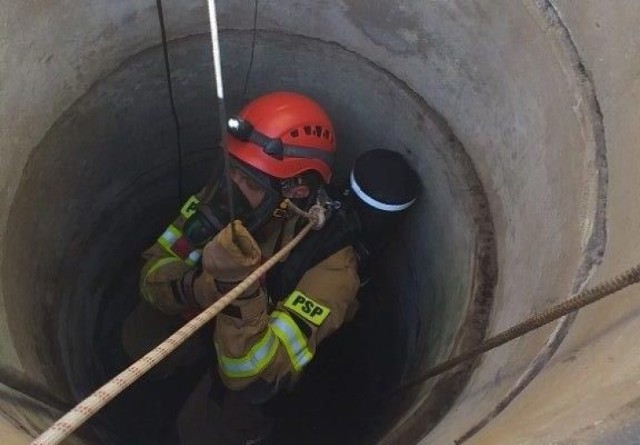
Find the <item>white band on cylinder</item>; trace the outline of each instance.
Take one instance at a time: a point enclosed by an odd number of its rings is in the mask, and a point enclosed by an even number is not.
[[[411,206],[415,202],[415,198],[410,201],[406,203],[400,204],[387,204],[379,201],[366,194],[357,183],[355,179],[354,173],[352,170],[350,178],[351,187],[358,197],[364,202],[368,205],[376,209],[388,212],[396,212],[404,210]]]

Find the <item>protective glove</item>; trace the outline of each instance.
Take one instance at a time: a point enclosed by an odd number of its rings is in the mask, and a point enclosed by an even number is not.
[[[255,240],[239,220],[235,220],[216,235],[204,248],[202,258],[202,264],[203,272],[196,284],[196,298],[200,306],[207,307],[218,298],[232,289],[249,275],[259,266],[261,259],[261,252],[260,248]],[[256,294],[260,284],[256,281],[240,298],[249,298]],[[232,223],[235,230],[235,238],[232,228]]]
[[[202,201],[197,204],[197,208],[184,224],[184,234],[192,245],[199,248],[203,247],[220,231],[229,223],[232,213],[238,219],[244,222],[246,228],[253,233],[267,220],[271,217],[273,210],[279,202],[279,194],[275,196],[271,194],[255,209],[235,182],[230,182],[231,190],[227,188],[226,176],[220,172],[218,182],[209,189],[205,188],[201,193]],[[232,204],[228,200],[231,196]]]
[[[205,246],[202,258],[203,270],[219,280],[226,282],[237,282],[241,281],[257,268],[261,259],[261,251],[256,241],[239,220],[235,220],[215,236],[213,240]]]

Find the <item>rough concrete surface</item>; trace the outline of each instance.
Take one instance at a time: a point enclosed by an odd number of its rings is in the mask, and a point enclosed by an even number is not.
[[[360,151],[378,145],[396,149],[411,158],[424,183],[426,194],[389,254],[391,275],[380,278],[378,311],[364,312],[363,327],[389,322],[389,334],[369,337],[386,344],[363,355],[370,367],[362,394],[390,387],[480,339],[477,334],[493,334],[567,297],[568,293],[609,278],[638,260],[640,207],[637,201],[640,128],[640,4],[635,1],[600,2],[593,0],[434,0],[425,2],[378,0],[274,0],[259,3],[257,43],[248,96],[283,87],[303,91],[323,101],[339,127],[341,173]],[[168,107],[154,2],[61,2],[0,0],[0,127],[2,131],[0,170],[0,381],[40,402],[40,410],[2,398],[0,405],[12,403],[14,426],[35,418],[48,418],[73,403],[105,379],[114,353],[109,341],[135,295],[136,257],[175,209],[175,136]],[[639,428],[634,412],[640,396],[637,289],[631,288],[557,325],[548,326],[489,353],[457,375],[426,384],[405,399],[372,412],[356,411],[357,427],[344,431],[344,443],[479,443],[632,443]],[[207,175],[200,168],[217,134],[204,2],[164,0],[173,72],[191,190]],[[253,2],[219,2],[226,84],[231,111],[243,103],[242,88],[250,53]],[[498,274],[477,284],[478,263]],[[492,296],[479,305],[483,290]]]

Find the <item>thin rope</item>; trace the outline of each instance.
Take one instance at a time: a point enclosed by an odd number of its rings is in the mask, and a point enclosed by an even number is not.
[[[255,0],[254,7],[253,27],[253,31],[251,49],[249,63],[247,71],[245,77],[243,91],[243,98],[247,101],[248,86],[253,64],[255,51],[257,30],[258,12],[258,0]]]
[[[419,376],[405,382],[391,392],[380,397],[380,399],[386,398],[396,395],[400,392],[420,384],[455,367],[460,364],[472,359],[485,352],[498,347],[568,314],[600,300],[640,281],[640,263],[634,267],[627,270],[612,279],[606,281],[592,288],[584,290],[571,298],[550,308],[543,312],[535,315],[526,320],[503,331],[465,352],[429,369]]]
[[[88,397],[77,405],[31,443],[31,445],[54,445],[59,443],[89,419],[110,401],[140,378],[218,314],[228,305],[242,294],[255,282],[293,249],[318,222],[312,219],[287,245],[252,273],[236,287],[218,300],[148,353],[101,387]]]
[[[178,207],[181,207],[183,203],[183,153],[181,141],[181,129],[175,103],[172,83],[172,79],[167,40],[167,36],[163,11],[162,0],[156,0],[159,23],[160,27],[164,60],[166,79],[171,110],[175,128],[176,134],[178,157]]]

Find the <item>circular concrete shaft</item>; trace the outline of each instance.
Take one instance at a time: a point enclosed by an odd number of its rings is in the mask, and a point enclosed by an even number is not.
[[[469,345],[479,338],[495,280],[493,233],[482,188],[463,149],[444,122],[399,80],[339,46],[297,36],[264,32],[256,46],[261,58],[252,71],[251,93],[255,96],[275,88],[304,91],[322,102],[336,122],[341,147],[337,173],[344,177],[358,152],[375,147],[388,147],[401,151],[421,173],[425,191],[406,227],[397,234],[388,259],[379,261],[371,292],[363,295],[360,319],[322,350],[287,406],[294,412],[312,400],[342,408],[325,414],[307,413],[294,422],[303,429],[323,423],[319,444],[384,433],[415,398],[415,394],[396,408],[398,401],[370,413],[366,407],[375,396],[395,387],[403,375],[412,375],[457,346]],[[39,356],[35,362],[50,363],[42,369],[53,380],[66,380],[74,398],[78,398],[127,365],[118,349],[122,322],[139,298],[137,288],[140,252],[157,238],[179,206],[174,142],[159,48],[137,54],[96,85],[63,114],[35,150],[44,156],[30,159],[25,170],[55,173],[21,183],[9,221],[8,253],[17,260],[7,265],[7,276],[19,269],[35,279],[12,283],[25,295],[60,294],[60,306],[43,320],[50,344],[40,346],[50,357]],[[188,190],[203,185],[212,166],[221,161],[212,144],[220,136],[216,133],[207,35],[178,39],[170,48],[175,69],[179,116],[185,124],[186,158],[195,162],[184,171]],[[61,245],[35,262],[20,254],[25,241],[38,232],[41,219],[51,221],[48,233],[56,233],[56,240],[40,240]],[[239,104],[245,68],[230,57],[228,97]],[[225,32],[225,54],[238,54],[249,45],[251,35],[240,32]],[[125,397],[115,412],[126,415],[117,422],[139,421],[132,413],[148,412],[137,398]],[[465,376],[461,372],[445,385],[448,395],[436,392],[429,405],[449,404]],[[47,302],[36,300],[10,300],[17,305],[6,310],[18,314],[30,314]],[[358,416],[386,417],[379,427],[358,424]],[[69,195],[79,205],[65,204],[68,219],[60,216],[59,205]],[[158,398],[157,385],[139,395],[140,400]],[[278,407],[278,417],[289,425],[294,414],[284,415],[288,408]],[[32,202],[40,202],[37,219],[29,218]],[[292,76],[289,60],[307,68]],[[47,262],[55,277],[38,272]],[[295,436],[279,439],[284,443],[296,443]],[[336,357],[350,357],[332,368]],[[367,367],[377,369],[375,374],[367,374]],[[43,282],[52,287],[42,292]],[[330,95],[323,92],[331,84]]]
[[[638,186],[634,177],[637,105],[638,35],[634,20],[640,17],[640,5],[609,9],[593,1],[497,1],[369,2],[350,0],[332,3],[278,0],[259,4],[257,45],[247,98],[241,94],[251,46],[252,2],[221,2],[223,56],[229,110],[236,110],[247,99],[278,88],[306,92],[324,104],[336,122],[340,144],[339,173],[344,174],[353,158],[367,148],[386,147],[401,152],[417,167],[425,193],[406,224],[393,237],[391,250],[380,266],[376,291],[363,305],[360,319],[326,346],[328,357],[357,349],[343,375],[328,361],[311,367],[294,407],[320,393],[325,397],[295,414],[297,428],[278,433],[285,444],[312,430],[315,441],[353,443],[451,443],[456,440],[483,443],[535,443],[568,440],[590,442],[615,437],[620,444],[633,435],[638,361],[632,334],[637,322],[630,290],[575,317],[533,333],[407,395],[371,408],[376,395],[477,341],[484,332],[495,333],[634,261],[637,205],[625,191]],[[3,1],[0,37],[0,123],[4,129],[0,219],[1,302],[0,378],[9,387],[31,397],[2,410],[28,430],[41,430],[54,415],[95,387],[115,367],[113,333],[136,297],[137,256],[155,237],[178,207],[175,136],[166,93],[155,4],[88,1],[78,5]],[[186,188],[195,191],[215,163],[216,115],[204,3],[167,1],[165,6],[178,111],[183,130]],[[314,393],[312,381],[324,386]]]

